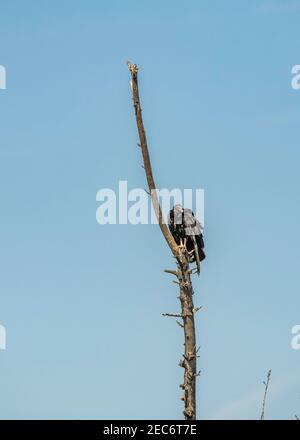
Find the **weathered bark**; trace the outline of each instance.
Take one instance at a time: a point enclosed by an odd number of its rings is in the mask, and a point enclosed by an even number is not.
[[[183,257],[179,263],[178,261],[178,278],[180,290],[180,294],[181,310],[184,328],[184,343],[185,351],[180,366],[184,367],[184,381],[181,387],[184,391],[184,402],[185,406],[184,413],[186,419],[191,420],[196,419],[196,398],[197,354],[196,340],[194,315],[196,311],[194,308],[193,299],[193,289],[191,279],[191,273],[189,269],[189,265],[188,260]]]
[[[153,176],[146,135],[143,123],[138,86],[138,66],[127,62],[131,75],[131,87],[137,125],[144,165],[149,191],[161,231],[177,261],[177,270],[166,270],[166,272],[174,275],[177,277],[180,290],[181,313],[173,314],[168,313],[163,315],[182,318],[183,324],[178,322],[184,331],[184,344],[185,348],[183,358],[180,363],[184,370],[184,381],[181,387],[184,391],[184,395],[182,399],[184,402],[184,415],[187,420],[196,420],[196,396],[197,356],[195,326],[194,314],[201,308],[195,309],[193,303],[193,289],[191,279],[192,270],[189,267],[189,257],[185,247],[177,245],[164,221],[157,194],[155,182]]]

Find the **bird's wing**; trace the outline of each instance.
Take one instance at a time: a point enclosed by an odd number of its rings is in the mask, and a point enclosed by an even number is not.
[[[203,227],[199,221],[194,217],[195,219],[195,235],[201,235],[203,232]]]
[[[184,212],[184,224],[187,236],[188,235],[193,235],[198,236],[196,235],[201,235],[203,231],[203,228],[201,224],[194,215],[191,209],[185,209]]]
[[[177,224],[179,227],[180,229],[180,227],[183,223],[183,217],[182,213],[178,212],[175,209],[174,211],[174,215],[173,213],[174,218],[174,222],[175,228]]]

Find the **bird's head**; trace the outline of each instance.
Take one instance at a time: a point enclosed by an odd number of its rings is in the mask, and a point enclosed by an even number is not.
[[[183,213],[183,208],[181,204],[176,204],[174,207],[174,211],[175,209],[176,213],[181,214]]]

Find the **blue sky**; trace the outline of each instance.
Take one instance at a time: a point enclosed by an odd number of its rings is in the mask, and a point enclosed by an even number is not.
[[[174,419],[182,417],[181,391],[182,371],[178,366],[182,350],[182,332],[172,319],[163,318],[160,313],[178,311],[177,288],[162,270],[175,264],[156,225],[119,225],[101,226],[95,221],[97,191],[102,188],[117,188],[119,180],[127,180],[129,188],[146,187],[131,102],[127,58],[141,65],[140,86],[146,128],[158,187],[205,188],[205,235],[207,256],[200,278],[194,281],[196,304],[205,307],[197,316],[197,336],[200,347],[198,398],[199,418],[259,418],[264,379],[270,367],[273,371],[265,418],[291,418],[300,413],[300,351],[291,350],[291,328],[300,322],[299,272],[300,254],[299,219],[299,138],[300,92],[291,88],[291,67],[300,63],[300,1],[110,1],[17,1],[0,3],[0,64],[7,68],[7,90],[0,90],[1,135],[0,158],[1,227],[0,232],[0,323],[7,328],[7,351],[0,351],[0,418],[26,418]]]

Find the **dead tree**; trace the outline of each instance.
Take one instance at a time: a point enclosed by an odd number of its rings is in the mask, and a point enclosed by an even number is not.
[[[182,322],[177,321],[184,331],[184,352],[183,357],[179,365],[184,368],[184,379],[183,384],[179,386],[184,390],[184,394],[182,398],[184,402],[184,415],[186,420],[196,420],[196,378],[199,374],[197,371],[197,353],[195,327],[195,314],[201,307],[195,308],[193,302],[193,289],[191,280],[191,276],[194,272],[189,266],[189,255],[185,247],[177,245],[170,232],[167,225],[164,221],[153,175],[145,130],[143,125],[142,112],[139,95],[138,82],[138,66],[129,62],[127,64],[132,77],[130,82],[138,132],[144,165],[145,173],[152,202],[161,231],[174,257],[176,258],[177,266],[177,270],[164,270],[168,273],[177,277],[180,292],[179,297],[181,304],[181,313],[165,313],[164,316],[169,316],[183,319]]]

